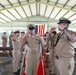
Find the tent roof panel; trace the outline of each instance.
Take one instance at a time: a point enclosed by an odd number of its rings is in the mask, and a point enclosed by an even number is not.
[[[0,21],[1,22],[7,22],[15,20],[17,20],[29,17],[36,15],[39,15],[44,16],[49,18],[53,18],[53,20],[57,20],[61,17],[63,16],[64,17],[69,18],[72,22],[73,20],[73,23],[76,18],[75,14],[76,12],[76,0],[0,0],[0,16],[2,21]]]

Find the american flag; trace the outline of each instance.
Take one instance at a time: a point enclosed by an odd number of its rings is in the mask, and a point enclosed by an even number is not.
[[[36,35],[37,34],[38,34],[42,36],[44,36],[45,32],[46,34],[47,29],[47,25],[45,24],[37,24],[35,28]]]

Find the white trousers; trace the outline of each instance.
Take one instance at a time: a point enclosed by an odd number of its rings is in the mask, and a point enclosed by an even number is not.
[[[60,59],[55,59],[55,63],[58,70],[59,71],[59,75],[72,75],[74,70],[74,58],[58,58]]]

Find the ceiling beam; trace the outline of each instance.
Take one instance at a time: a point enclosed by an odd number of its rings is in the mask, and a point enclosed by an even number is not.
[[[59,13],[60,13],[62,9],[60,9],[58,13],[57,13],[53,19],[55,19]],[[59,0],[57,0],[55,4],[56,5],[57,5]]]
[[[0,23],[5,24],[3,23],[7,23],[9,22],[4,19],[0,17],[0,19],[3,19],[1,20],[6,21],[4,22],[0,21]]]
[[[55,2],[55,6],[56,5],[58,4],[58,0]]]
[[[63,17],[68,13],[70,12],[68,11],[61,17]]]
[[[38,15],[40,15],[40,10],[41,4],[39,2],[39,11]]]
[[[15,7],[14,9],[21,18],[22,20],[23,18],[19,13]],[[13,7],[13,4],[8,0],[7,0],[12,7]],[[18,0],[18,2],[21,6],[21,2]],[[16,18],[15,16],[11,14],[12,16]]]
[[[30,20],[28,19],[32,17],[31,15],[31,17],[23,18],[23,20],[21,19],[17,19],[19,20],[15,19],[17,20],[7,22],[7,23],[11,23],[10,24],[14,22],[28,22]],[[56,22],[57,24],[57,20],[53,20],[49,18],[49,22]],[[42,15],[39,17],[44,17]],[[2,22],[5,24],[6,24],[6,22]],[[47,16],[46,18],[48,19]],[[32,16],[34,17],[36,16]],[[37,17],[38,17],[38,16],[37,15]],[[48,22],[48,21],[47,20],[47,22]]]
[[[76,5],[76,4],[72,7],[70,8],[73,9]]]
[[[28,5],[30,10],[31,16],[33,16],[32,12],[31,7],[32,6]],[[29,2],[29,0],[25,0],[27,1],[28,4]]]
[[[36,15],[38,15],[38,11],[37,2],[36,5]]]
[[[47,8],[47,5],[46,5],[44,13],[44,17],[45,16]],[[47,0],[47,3],[49,3],[49,0]]]
[[[76,10],[72,10],[71,7],[67,8],[68,7],[63,7],[63,4],[62,7],[57,5],[52,4],[40,1],[42,2],[39,3],[43,4],[54,7],[66,10],[71,11],[76,13]],[[75,7],[75,6],[74,5],[74,7]]]
[[[74,16],[75,14],[76,16],[76,13],[72,14],[72,15],[68,17],[68,19]]]
[[[51,12],[50,13],[49,17],[48,18],[50,17],[54,9],[54,7],[53,7]]]
[[[12,7],[7,7],[4,9],[0,9],[0,11],[4,10],[8,10],[9,9],[18,7],[23,6],[24,6],[36,3],[44,4],[48,6],[56,7],[62,9],[74,12],[76,13],[76,11],[74,10],[69,9],[72,7],[66,8],[65,6],[64,8],[62,4],[62,7],[57,5],[52,4],[40,1],[36,2],[36,1],[33,2],[25,3],[20,5],[16,5]],[[75,4],[73,8],[76,6]],[[10,0],[8,0],[8,1],[9,1]]]
[[[59,11],[53,19],[55,19],[62,10],[61,8]],[[63,7],[67,6],[65,5],[71,0],[67,0],[65,4],[64,3]],[[58,4],[58,1],[57,2]],[[64,15],[64,14],[63,13],[63,15]]]
[[[28,5],[32,4],[37,3],[35,0],[34,2],[26,3],[19,5],[12,6],[14,5],[10,3],[12,7],[9,6],[4,9],[0,9],[0,11],[9,10],[10,9],[19,7]],[[17,4],[18,4],[18,3],[17,2]]]
[[[5,6],[0,3],[0,4],[3,8],[5,10],[8,12],[14,17],[8,10],[6,10]],[[0,13],[3,15],[12,21],[14,21],[12,19],[5,15],[6,14]],[[10,5],[13,6],[11,2],[8,0],[7,0]]]
[[[1,17],[0,18],[1,19],[7,22],[9,22]]]
[[[20,0],[18,0],[18,2],[21,6],[21,4]]]
[[[18,20],[8,9],[7,10],[14,18]],[[7,0],[8,2],[11,6],[12,8],[13,6],[13,4],[8,0]]]
[[[65,5],[71,0],[67,0],[65,4],[64,3],[63,7],[67,6]]]
[[[0,21],[0,23],[4,24],[4,23]]]
[[[55,19],[62,10],[63,9],[60,9],[53,19]]]
[[[23,7],[22,8],[22,9],[27,18],[28,18],[28,17]]]
[[[76,25],[76,23],[71,24],[74,25]]]
[[[23,11],[27,18],[27,15],[23,7],[21,6],[21,7]],[[21,5],[21,4],[20,0],[18,0],[18,3]]]
[[[22,19],[23,19],[23,18],[17,10],[16,8],[15,10],[19,15]],[[18,2],[21,6],[21,4],[20,0],[18,0]],[[21,7],[22,9],[22,6]]]
[[[30,10],[31,16],[33,16],[30,4],[29,7]]]
[[[5,6],[0,3],[0,4],[5,10]]]
[[[76,18],[72,20],[72,21],[76,20]]]
[[[44,13],[44,17],[45,16],[47,8],[47,5],[46,5]]]
[[[41,0],[34,0],[37,2],[36,5],[36,15],[39,15],[39,10],[40,12],[39,7],[40,6],[38,2]]]
[[[7,10],[14,18],[18,20],[9,10]]]
[[[13,21],[13,20],[1,12],[0,13],[6,17],[10,20]],[[5,6],[0,3],[0,4],[3,8],[4,10],[5,8]]]
[[[76,3],[72,8],[71,6],[71,11],[76,5]],[[69,11],[67,11],[62,17],[66,15]],[[76,13],[76,12],[75,11],[75,13]]]
[[[0,13],[10,20],[13,21],[13,20],[1,12]]]
[[[8,0],[7,0],[9,4],[13,7],[13,4]]]
[[[53,8],[48,18],[49,18],[54,10],[55,7],[53,7]],[[55,2],[55,6],[56,4],[57,6],[58,0]]]
[[[22,20],[23,18],[19,13],[15,7],[14,9],[21,18]]]

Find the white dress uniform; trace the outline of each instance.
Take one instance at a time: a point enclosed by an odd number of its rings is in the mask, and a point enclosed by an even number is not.
[[[13,72],[17,72],[20,68],[20,63],[21,57],[20,59],[21,55],[21,49],[20,51],[21,47],[21,41],[20,37],[17,37],[15,41],[12,41],[13,45]]]
[[[26,51],[27,49],[26,60],[26,75],[37,75],[37,72],[40,59],[40,43],[42,46],[46,46],[44,45],[46,44],[43,38],[40,37],[42,36],[37,35],[35,36],[27,36],[26,41],[27,41],[27,45],[25,47]]]

